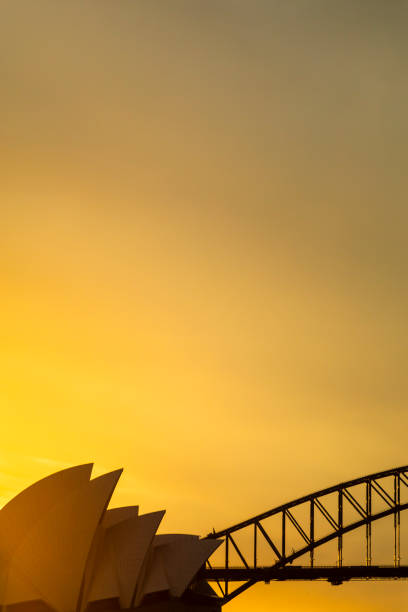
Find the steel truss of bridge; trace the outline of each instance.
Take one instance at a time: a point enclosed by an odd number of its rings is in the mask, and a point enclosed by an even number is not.
[[[408,502],[402,503],[402,493],[408,491],[408,466],[402,466],[344,482],[297,499],[222,530],[210,533],[206,538],[223,538],[223,563],[214,567],[210,560],[201,574],[206,580],[217,582],[221,595],[221,604],[226,603],[259,581],[268,582],[274,580],[327,580],[336,585],[348,580],[397,579],[408,579],[408,566],[401,566],[400,513],[408,508]],[[393,517],[393,545],[394,557],[392,566],[372,565],[372,523],[387,517]],[[365,536],[365,565],[343,565],[343,536],[359,528],[363,528]],[[330,541],[337,541],[337,563],[332,566],[316,566],[315,561],[315,550]],[[273,554],[274,562],[266,567],[258,557],[260,541]],[[272,516],[278,517],[279,533],[272,533],[264,522]],[[297,535],[300,545],[289,551],[288,528]],[[318,518],[326,524],[327,530],[324,535],[319,535],[316,526]],[[308,555],[310,564],[297,566],[292,563],[303,555]],[[239,544],[239,535],[246,532],[246,545]],[[298,508],[302,509],[302,520],[297,516]],[[244,582],[234,588],[236,582]]]

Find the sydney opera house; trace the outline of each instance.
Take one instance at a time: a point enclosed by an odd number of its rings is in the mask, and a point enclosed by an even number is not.
[[[165,511],[140,514],[137,505],[108,509],[108,505],[122,470],[116,471],[91,479],[92,463],[67,469],[51,475],[27,488],[0,509],[0,590],[3,612],[111,612],[131,608],[142,612],[216,611],[220,609],[215,594],[209,585],[197,576],[207,559],[219,545],[220,541],[201,539],[196,535],[178,534],[156,534]]]

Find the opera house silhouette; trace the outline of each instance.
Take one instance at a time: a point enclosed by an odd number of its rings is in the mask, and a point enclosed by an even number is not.
[[[140,611],[186,611],[191,610],[216,611],[220,609],[214,592],[208,584],[196,575],[221,542],[185,534],[156,534],[165,510],[139,515],[138,505],[108,509],[109,502],[122,471],[119,470],[91,479],[92,464],[85,464],[60,471],[37,482],[21,492],[0,510],[0,593],[3,612],[106,612],[124,609],[136,609]]]

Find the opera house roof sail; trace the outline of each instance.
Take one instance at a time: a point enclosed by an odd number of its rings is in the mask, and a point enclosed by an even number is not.
[[[107,509],[122,469],[91,479],[92,464],[85,464],[63,470],[38,481],[20,493],[0,510],[0,591],[1,603],[10,612],[76,612],[135,608],[157,610],[193,610],[197,609],[218,610],[217,600],[208,584],[202,584],[196,578],[198,572],[221,542],[186,534],[156,534],[165,510],[140,515],[138,506]]]

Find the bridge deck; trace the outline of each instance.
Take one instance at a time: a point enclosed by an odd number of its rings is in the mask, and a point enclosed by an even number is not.
[[[345,581],[356,580],[389,580],[408,579],[408,566],[344,566],[340,567],[334,566],[297,566],[291,565],[277,568],[270,567],[244,568],[235,567],[206,569],[202,571],[202,577],[208,581],[260,581],[264,582],[294,580],[326,580],[334,584],[340,584]]]

